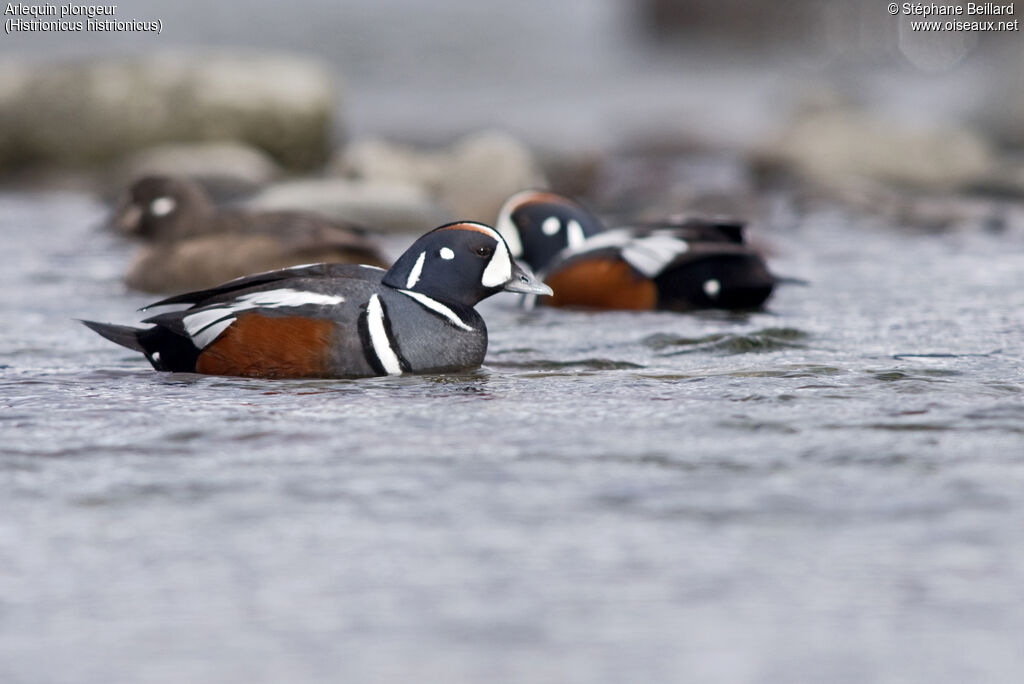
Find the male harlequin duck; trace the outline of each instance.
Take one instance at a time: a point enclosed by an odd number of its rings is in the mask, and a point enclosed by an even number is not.
[[[551,291],[515,262],[504,240],[494,229],[479,223],[463,222],[444,225],[422,236],[387,270],[368,266],[318,263],[243,277],[211,289],[174,296],[151,305],[191,304],[187,309],[160,314],[143,321],[154,325],[147,329],[88,321],[84,324],[115,343],[144,353],[156,370],[270,378],[321,377],[354,377],[459,371],[480,366],[487,348],[487,328],[473,305],[500,291],[551,295]]]
[[[598,218],[579,203],[556,193],[526,190],[511,197],[502,208],[496,226],[509,245],[514,256],[533,268],[556,293],[541,302],[551,306],[573,306],[612,309],[648,310],[657,309],[682,311],[707,308],[744,309],[760,307],[770,295],[778,279],[769,272],[763,259],[743,241],[743,223],[683,217],[607,230]]]
[[[141,238],[149,243],[136,258],[125,278],[126,284],[135,289],[156,292],[205,288],[248,273],[314,262],[358,263],[382,266],[387,264],[379,249],[362,228],[307,212],[291,211],[254,212],[216,207],[202,187],[190,179],[162,176],[148,176],[135,181],[110,222],[120,233]]]

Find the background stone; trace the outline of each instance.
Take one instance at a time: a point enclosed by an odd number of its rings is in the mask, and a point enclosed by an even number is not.
[[[96,58],[83,61],[37,64],[8,59],[0,68],[0,168],[14,169],[31,165],[85,166],[110,162],[126,154],[161,143],[227,141],[244,143],[262,150],[288,169],[305,170],[322,165],[328,156],[337,92],[331,73],[316,61],[280,53],[209,52],[171,52],[125,58]]]

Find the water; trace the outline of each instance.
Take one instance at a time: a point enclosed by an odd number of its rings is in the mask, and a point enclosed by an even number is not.
[[[6,266],[0,276],[0,680],[7,682],[403,682],[407,681],[600,682],[643,681],[1016,682],[1024,673],[1019,637],[1024,629],[1024,255],[1018,234],[914,234],[823,209],[768,235],[778,252],[773,268],[813,283],[780,289],[767,312],[745,315],[522,313],[507,294],[482,305],[492,336],[486,367],[467,375],[343,381],[266,381],[154,373],[141,358],[75,324],[75,316],[126,322],[151,298],[125,292],[118,282],[132,248],[95,229],[104,209],[81,195],[0,195]]]

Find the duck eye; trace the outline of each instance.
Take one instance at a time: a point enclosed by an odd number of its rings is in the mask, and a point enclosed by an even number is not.
[[[475,249],[475,255],[482,257],[487,258],[493,255],[494,251],[493,247],[486,246],[482,246]]]

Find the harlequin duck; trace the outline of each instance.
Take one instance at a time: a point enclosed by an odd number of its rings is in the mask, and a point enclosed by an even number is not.
[[[576,201],[551,192],[525,191],[510,197],[502,208],[496,226],[509,245],[513,255],[534,269],[556,293],[542,302],[547,305],[640,310],[660,309],[681,311],[706,308],[743,309],[760,307],[770,295],[778,279],[768,271],[763,259],[744,242],[742,222],[683,217],[607,230],[596,216]]]
[[[500,291],[551,295],[551,291],[515,262],[504,240],[494,229],[479,223],[463,222],[444,225],[420,237],[389,270],[350,264],[317,264],[268,272],[237,279],[214,288],[170,297],[150,306],[189,304],[189,308],[153,316],[143,321],[154,325],[145,329],[87,321],[82,322],[108,340],[143,353],[156,370],[254,377],[357,377],[411,373],[438,373],[476,368],[483,361],[487,345],[487,328],[473,305]]]
[[[200,185],[189,179],[163,176],[148,176],[135,181],[110,222],[120,233],[141,238],[149,243],[136,258],[124,280],[133,289],[157,292],[205,288],[248,273],[313,262],[359,263],[384,266],[387,262],[366,231],[355,225],[333,221],[312,213],[295,211],[247,212],[240,209],[218,208]]]

